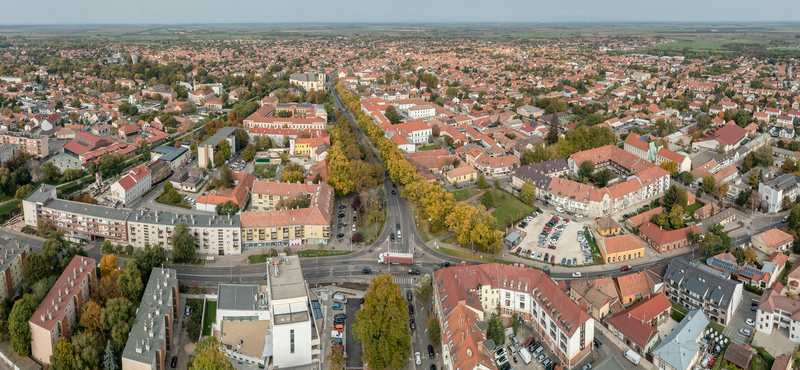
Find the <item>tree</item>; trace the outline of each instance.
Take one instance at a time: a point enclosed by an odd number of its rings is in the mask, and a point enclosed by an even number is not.
[[[704,177],[702,181],[701,187],[700,187],[703,192],[709,194],[713,192],[716,188],[716,181],[714,177],[710,175],[705,177]]]
[[[595,164],[590,160],[585,160],[579,165],[578,176],[580,181],[583,182],[591,176],[595,169]]]
[[[665,161],[659,166],[663,169],[669,172],[674,175],[678,170],[678,166],[676,162],[672,161]]]
[[[21,201],[27,197],[29,195],[35,190],[33,185],[31,184],[27,184],[20,187],[16,190],[14,198],[17,200]]]
[[[255,158],[256,153],[256,150],[254,145],[248,145],[243,151],[241,157],[244,162],[248,162]]]
[[[103,363],[105,370],[119,370],[119,367],[117,363],[116,357],[111,346],[111,342],[108,342],[104,351]]]
[[[389,120],[391,124],[396,125],[394,124],[399,124],[402,118],[397,112],[394,106],[390,105],[386,108],[384,116]]]
[[[215,208],[216,213],[219,215],[233,215],[239,212],[240,208],[235,202],[229,200],[225,202],[218,204]]]
[[[670,228],[673,230],[676,230],[684,227],[685,224],[684,219],[684,210],[682,206],[675,204],[671,209],[667,217],[669,221]]]
[[[112,254],[113,252],[113,247],[112,243],[108,240],[105,240],[102,247],[101,248],[101,252],[104,254]],[[169,183],[169,182],[170,181],[166,182]]]
[[[102,258],[98,267],[100,271],[100,276],[105,276],[112,271],[117,269],[117,256],[113,254],[105,254]]]
[[[493,315],[488,321],[487,336],[491,339],[496,343],[504,343],[505,339],[505,331],[502,320],[499,316]]]
[[[489,209],[493,208],[495,204],[494,192],[491,190],[486,190],[480,198],[480,204]]]
[[[296,183],[301,182],[305,177],[303,169],[300,165],[294,163],[290,163],[285,166],[281,174],[281,180],[285,182]],[[351,164],[349,169],[348,167],[348,172],[352,175],[352,166]],[[349,164],[356,163],[366,163],[361,161],[353,161]]]
[[[81,310],[79,325],[85,330],[83,331],[102,333],[102,324],[101,317],[102,319],[103,308],[93,300],[90,300]]]
[[[754,263],[755,262],[757,257],[757,253],[755,249],[751,246],[747,246],[744,250],[744,257],[746,261],[750,263]]]
[[[61,175],[60,169],[51,162],[47,162],[40,166],[40,170],[45,179],[49,181],[57,181],[60,179]]]
[[[244,129],[240,128],[237,128],[234,132],[235,141],[236,145],[236,148],[246,148],[249,144],[249,136],[248,132]]]
[[[91,298],[101,305],[105,304],[106,300],[120,297],[122,296],[119,290],[118,283],[118,279],[121,274],[121,270],[113,270],[108,275],[101,277],[101,278],[96,288],[92,291]]]
[[[405,368],[407,349],[410,345],[409,317],[407,311],[407,303],[392,275],[386,274],[381,274],[373,278],[364,298],[365,302],[361,308],[356,314],[356,320],[353,326],[354,336],[363,345],[363,352],[362,361],[369,364],[372,369],[398,369]]]
[[[173,258],[179,261],[191,259],[195,256],[197,241],[197,237],[190,233],[189,229],[186,223],[181,223],[173,228],[173,234],[170,238],[170,242],[173,252]],[[238,205],[230,201],[222,204],[233,203],[238,212]]]
[[[42,255],[47,263],[51,266],[59,266],[59,260],[66,251],[66,245],[65,241],[61,238],[61,231],[57,232],[51,232],[47,239],[42,245]]]
[[[75,368],[73,351],[69,341],[64,337],[59,337],[50,357],[50,369],[55,370],[71,370]]]
[[[489,186],[484,175],[482,174],[480,175],[479,176],[477,182],[477,187],[482,190],[484,189],[488,189]]]
[[[685,190],[675,185],[671,185],[665,193],[663,199],[664,209],[672,210],[675,205],[682,207],[686,207],[688,202],[688,198],[687,194]]]
[[[226,160],[230,158],[232,154],[231,146],[227,139],[221,139],[218,143],[218,150],[214,154],[214,162],[215,166],[220,166],[224,164]]]
[[[125,298],[109,299],[106,303],[106,308],[101,317],[101,321],[104,332],[112,345],[116,353],[120,353],[123,349],[134,321],[134,314],[135,308],[131,302]]]
[[[26,283],[31,286],[43,278],[47,277],[48,273],[46,262],[44,258],[40,253],[32,252],[27,256],[23,262],[23,273]]]
[[[144,163],[149,163],[151,156],[150,147],[148,143],[144,140],[143,139],[141,146],[141,158]]]
[[[529,205],[533,205],[536,197],[536,191],[535,187],[531,181],[526,181],[523,185],[520,191],[519,199],[523,202]]]
[[[759,183],[763,175],[760,169],[756,170],[751,170],[747,177],[747,184],[753,188],[756,189],[759,187]]]
[[[800,202],[793,205],[787,220],[787,224],[789,229],[797,232],[800,231]]]
[[[327,357],[325,358],[328,362],[328,368],[332,370],[344,370],[346,365],[347,356],[344,352],[343,346],[340,344],[333,344]]]
[[[216,339],[212,336],[204,338],[198,342],[194,352],[195,357],[192,365],[192,369],[197,370],[233,370],[234,368],[230,362],[224,351],[219,348],[223,345]]]
[[[38,303],[33,295],[25,294],[23,298],[15,302],[8,319],[8,326],[10,337],[10,341],[13,351],[20,356],[27,356],[30,354],[31,336],[30,329],[28,321],[36,310]]]
[[[429,341],[434,348],[438,348],[441,344],[441,328],[439,320],[433,315],[428,316],[428,337]]]
[[[784,197],[782,200],[782,205],[781,210],[787,210],[791,208],[792,204],[792,203],[789,197],[788,196],[784,196]]]
[[[234,184],[234,180],[231,172],[229,168],[226,166],[220,170],[220,176],[218,184],[221,189],[229,188],[233,188]]]
[[[159,246],[151,247],[147,244],[144,249],[138,249],[134,252],[133,259],[137,264],[138,267],[141,272],[142,279],[145,286],[154,267],[161,266],[166,260],[165,252],[163,248]]]
[[[592,175],[592,179],[597,183],[597,186],[601,187],[605,187],[610,179],[611,179],[611,172],[608,168],[604,168],[598,171],[597,171]]]
[[[98,333],[100,332],[83,331],[76,334],[72,337],[71,341],[75,362],[75,369],[94,369],[98,367],[103,348],[102,346],[103,342]]]
[[[123,297],[126,297],[134,301],[138,301],[143,291],[144,287],[142,280],[141,273],[135,261],[129,260],[119,276],[117,281],[118,283],[119,290]]]

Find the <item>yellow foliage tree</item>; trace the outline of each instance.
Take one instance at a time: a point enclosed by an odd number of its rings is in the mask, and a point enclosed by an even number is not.
[[[99,268],[101,277],[106,276],[112,271],[117,268],[117,256],[113,254],[108,254],[103,256],[100,263]]]

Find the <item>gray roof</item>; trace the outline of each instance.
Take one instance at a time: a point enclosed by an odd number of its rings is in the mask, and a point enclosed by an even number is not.
[[[227,138],[232,135],[236,128],[237,127],[223,127],[212,136],[203,143],[205,145],[216,145],[223,139]]]
[[[164,326],[172,309],[173,295],[178,284],[177,272],[173,269],[153,268],[136,316],[136,320],[130,331],[128,339],[123,352],[123,357],[148,365],[154,362],[156,350],[162,348],[162,342],[166,337]],[[160,335],[163,331],[165,335],[162,339]],[[149,343],[150,350],[146,349]],[[153,335],[148,335],[151,330]],[[180,320],[178,317],[173,319]]]
[[[51,185],[42,184],[27,196],[24,200],[27,201],[40,204],[44,203],[47,199],[51,197],[50,192],[57,186]]]
[[[84,203],[80,202],[57,199],[52,199],[45,207],[53,210],[71,213],[75,213],[93,217],[101,218],[123,222],[127,220],[132,210],[123,208],[119,209],[98,205]]]
[[[150,212],[140,211],[132,211],[127,222],[136,222],[156,225],[173,226],[183,223],[190,227],[213,227],[217,228],[224,227],[241,228],[241,218],[240,214],[229,216],[190,214],[179,214]]]
[[[712,300],[720,302],[719,306],[725,308],[730,308],[733,296],[737,287],[740,283],[727,278],[728,274],[703,265],[697,261],[688,262],[680,259],[673,259],[668,269],[664,279],[666,284],[672,284],[673,282],[683,289],[687,289],[700,295],[700,300]]]
[[[259,289],[258,285],[246,284],[219,284],[218,291],[218,309],[235,310],[255,310],[259,308],[258,295],[259,297]]]
[[[700,349],[700,344],[698,340],[708,325],[709,321],[699,308],[687,313],[687,316],[667,336],[652,352],[652,354],[676,369],[687,369],[695,355]]]
[[[608,356],[602,361],[601,361],[594,366],[593,369],[598,370],[625,370],[625,367],[617,360],[616,356]]]
[[[24,252],[29,252],[29,247],[27,244],[23,245],[19,243],[17,239],[10,239],[2,246],[0,246],[0,273],[4,272],[9,268],[11,263],[16,257],[20,255]]]
[[[792,173],[786,173],[779,176],[765,184],[771,188],[777,190],[781,190],[785,191],[798,186],[798,183],[800,183],[800,179]]]
[[[152,153],[155,153],[163,155],[159,158],[167,162],[171,162],[175,160],[181,156],[189,150],[184,147],[161,146],[151,150]]]
[[[306,287],[298,256],[282,256],[269,261],[274,264],[269,269],[268,280],[270,287],[271,301],[277,300],[307,296]],[[276,266],[278,270],[277,277],[275,271]]]
[[[291,81],[292,80],[303,81],[317,81],[317,78],[315,74],[311,73],[295,73],[290,76]]]

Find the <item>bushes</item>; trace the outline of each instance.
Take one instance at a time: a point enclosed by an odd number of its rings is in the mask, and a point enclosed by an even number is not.
[[[762,295],[763,294],[763,290],[755,286],[748,284],[744,284],[744,290],[758,295]]]
[[[673,310],[671,314],[671,316],[675,321],[680,322],[684,319],[685,315],[683,313],[676,311],[678,310]]]

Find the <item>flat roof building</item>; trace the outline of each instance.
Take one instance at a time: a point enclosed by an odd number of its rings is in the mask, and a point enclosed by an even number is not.
[[[198,146],[198,155],[197,159],[199,168],[207,168],[208,165],[214,166],[214,157],[215,151],[219,150],[219,142],[226,139],[229,143],[231,148],[231,155],[236,152],[236,140],[234,134],[236,127],[224,127],[217,131],[214,135]]]
[[[137,311],[135,323],[131,329],[122,356],[122,370],[166,369],[167,363],[166,353],[172,351],[178,338],[174,333],[179,324],[176,320],[179,316],[179,283],[175,269],[153,268],[139,307]]]
[[[147,245],[153,246],[158,245],[167,250],[172,250],[170,238],[176,225],[186,224],[190,233],[197,238],[196,251],[199,254],[228,255],[241,253],[241,220],[240,215],[224,216],[212,215],[159,213],[154,211],[147,212],[141,210],[131,212],[127,220],[127,233],[129,237],[128,244],[138,248],[143,248]]]

